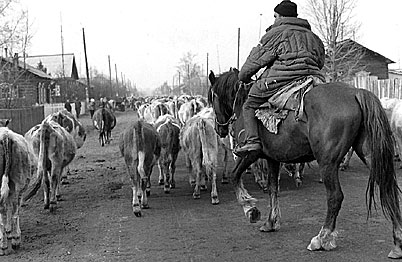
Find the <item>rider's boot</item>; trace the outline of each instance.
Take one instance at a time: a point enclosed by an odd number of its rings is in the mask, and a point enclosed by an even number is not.
[[[255,112],[253,108],[244,108],[243,113],[244,123],[246,135],[246,139],[244,144],[240,145],[234,149],[233,153],[237,155],[238,156],[242,157],[247,154],[251,151],[261,151],[262,148],[261,143],[258,132],[258,121],[256,117],[255,116]]]

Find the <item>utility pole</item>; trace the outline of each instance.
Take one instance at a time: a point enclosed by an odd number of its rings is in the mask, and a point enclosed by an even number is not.
[[[117,71],[117,64],[115,64],[115,69],[116,79],[117,93],[119,90],[118,78]]]
[[[85,33],[84,28],[82,28],[83,36],[84,53],[85,57],[86,73],[87,80],[86,95],[86,101],[87,105],[89,102],[89,98],[91,94],[90,93],[90,79],[88,65],[87,54],[86,50],[86,46]]]
[[[240,28],[238,28],[238,43],[237,58],[237,69],[241,70],[240,69],[239,67],[240,47]]]
[[[61,46],[62,52],[61,56],[62,60],[62,77],[65,78],[64,60],[64,40],[63,35],[62,20],[62,16],[60,12],[60,21],[61,37]]]
[[[110,89],[110,95],[109,99],[113,98],[112,97],[112,91],[113,93],[112,87],[112,83],[111,68],[110,59],[110,55],[108,55],[109,69],[109,73]]]
[[[208,78],[209,72],[209,53],[207,53],[206,60],[206,90],[208,90],[209,76]]]

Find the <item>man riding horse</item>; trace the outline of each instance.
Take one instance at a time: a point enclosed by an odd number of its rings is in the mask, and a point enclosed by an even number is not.
[[[290,0],[284,0],[274,8],[275,23],[266,30],[266,34],[262,37],[259,44],[252,49],[239,74],[239,81],[246,83],[251,82],[251,77],[261,69],[265,67],[265,69],[257,81],[252,84],[247,100],[244,104],[243,109],[244,124],[246,132],[245,144],[240,144],[235,148],[234,153],[239,156],[244,156],[252,151],[261,151],[262,147],[258,132],[258,122],[255,114],[255,110],[283,87],[294,81],[299,80],[307,76],[313,76],[316,81],[325,81],[324,74],[320,71],[324,65],[325,57],[325,53],[324,46],[320,38],[311,31],[311,27],[306,19],[297,18],[297,5]]]

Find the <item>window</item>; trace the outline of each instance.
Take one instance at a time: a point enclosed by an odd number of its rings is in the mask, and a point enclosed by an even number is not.
[[[13,86],[13,84],[2,82],[4,83],[0,83],[0,98],[5,99],[11,99],[18,98],[19,96],[19,90],[18,85],[14,84]]]

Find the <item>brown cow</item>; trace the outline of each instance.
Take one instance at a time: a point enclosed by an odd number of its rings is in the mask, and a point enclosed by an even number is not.
[[[19,219],[19,210],[22,203],[21,199],[23,194],[27,188],[32,174],[34,170],[34,164],[36,160],[31,148],[24,137],[12,131],[6,127],[0,127],[0,168],[1,172],[0,177],[1,184],[0,189],[0,256],[9,254],[12,249],[17,249],[21,243],[21,233]]]
[[[150,194],[150,177],[153,167],[157,162],[160,155],[161,148],[161,144],[159,136],[155,128],[151,124],[139,119],[138,117],[135,117],[131,124],[122,134],[120,138],[119,148],[121,153],[124,158],[127,169],[127,172],[131,179],[133,195],[132,205],[135,216],[139,217],[142,215],[141,208],[147,209],[149,207],[147,198]],[[139,195],[141,198],[141,207],[140,205]]]
[[[179,139],[180,131],[180,122],[171,115],[169,113],[158,118],[154,125],[160,137],[161,143],[161,154],[158,162],[160,174],[159,175],[159,185],[164,185],[164,192],[169,193],[171,188],[175,188],[175,182],[174,178],[176,166],[176,162],[180,148],[180,143]]]
[[[95,111],[92,119],[94,127],[98,130],[99,130],[99,141],[102,147],[106,144],[105,143],[109,144],[111,139],[111,132],[114,127],[115,127],[116,123],[116,118],[115,116],[110,109],[105,108],[101,108]]]
[[[24,201],[31,199],[36,193],[42,182],[44,186],[44,209],[50,209],[50,213],[56,211],[57,202],[58,188],[64,168],[74,159],[77,148],[73,136],[64,128],[55,121],[51,119],[45,119],[42,123],[31,128],[25,135],[25,137],[32,146],[35,154],[38,158],[37,174],[34,178],[33,185],[28,191],[26,196],[24,197]]]

